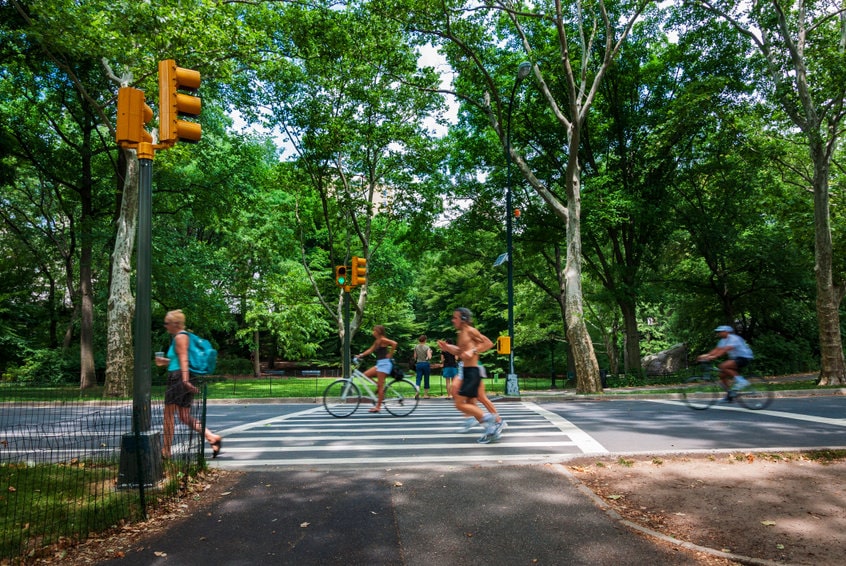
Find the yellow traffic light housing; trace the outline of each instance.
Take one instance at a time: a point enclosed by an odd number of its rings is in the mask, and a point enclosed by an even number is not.
[[[497,339],[496,349],[497,347],[497,353],[501,355],[507,355],[511,353],[511,340],[509,336],[499,336]]]
[[[340,287],[344,287],[350,285],[348,274],[348,268],[345,266],[335,266],[335,281],[336,285]]]
[[[152,136],[145,128],[146,124],[153,118],[153,110],[146,104],[143,91],[130,87],[123,87],[119,89],[118,96],[116,128],[116,142],[123,147],[136,148],[139,143],[152,143]]]
[[[201,79],[199,71],[186,69],[177,66],[174,60],[164,60],[159,62],[159,134],[160,142],[165,145],[174,145],[178,140],[196,142],[200,140],[202,131],[200,124],[179,119],[180,116],[199,116],[201,109],[201,101],[198,97],[177,92],[181,89],[195,91],[199,88]]]
[[[350,284],[353,286],[364,285],[367,281],[367,260],[353,255],[351,266],[351,275]]]

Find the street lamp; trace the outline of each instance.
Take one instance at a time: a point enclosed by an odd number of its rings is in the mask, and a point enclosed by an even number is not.
[[[532,63],[523,61],[519,66],[509,100],[507,115],[506,144],[505,148],[507,169],[506,203],[507,261],[507,292],[508,314],[508,333],[510,341],[509,364],[509,371],[506,381],[506,395],[519,396],[519,386],[514,367],[514,314],[513,310],[514,302],[513,275],[513,216],[512,201],[511,156],[511,133],[512,111],[516,92],[519,85],[530,73],[532,69]]]

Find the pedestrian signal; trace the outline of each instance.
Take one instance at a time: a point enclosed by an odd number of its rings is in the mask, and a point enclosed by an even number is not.
[[[507,355],[511,353],[511,340],[509,336],[499,336],[497,339],[497,353],[501,355]]]
[[[143,91],[130,87],[121,87],[118,92],[117,116],[116,125],[116,142],[123,147],[136,147],[139,142],[152,143],[152,136],[145,128],[146,123],[152,119],[153,115],[152,109],[146,104]]]

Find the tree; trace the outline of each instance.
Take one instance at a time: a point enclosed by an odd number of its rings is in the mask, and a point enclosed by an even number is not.
[[[534,7],[516,6],[510,2],[490,1],[484,8],[464,2],[445,2],[434,6],[421,2],[399,2],[397,7],[408,16],[407,25],[418,34],[442,46],[445,54],[458,76],[451,92],[461,100],[467,110],[482,115],[528,183],[567,227],[567,251],[562,273],[566,291],[567,334],[574,353],[578,392],[601,391],[598,367],[591,339],[585,324],[582,292],[581,179],[582,165],[579,158],[584,125],[600,86],[633,25],[650,2],[645,0],[628,3],[599,1],[569,5],[557,0]],[[564,142],[562,159],[566,164],[561,182],[562,194],[535,174],[525,153],[513,144],[507,145],[509,95],[517,68],[514,51],[520,51],[532,64],[532,77],[542,99],[554,116]]]
[[[766,75],[771,82],[771,93],[790,120],[806,137],[809,158],[813,165],[812,173],[804,179],[814,195],[816,306],[821,352],[820,385],[846,383],[846,364],[843,353],[839,310],[846,288],[843,281],[835,282],[833,266],[833,247],[830,204],[830,175],[832,160],[842,135],[846,94],[846,29],[843,25],[845,11],[842,2],[832,0],[784,2],[780,0],[760,0],[748,3],[721,1],[697,0],[685,4],[700,7],[728,23],[749,40],[762,57]]]
[[[303,184],[296,205],[301,235],[302,262],[319,301],[334,320],[342,340],[344,332],[342,292],[326,286],[333,265],[346,265],[353,254],[367,260],[369,274],[367,283],[358,288],[350,331],[353,336],[361,323],[371,285],[378,276],[378,250],[401,218],[431,219],[441,206],[433,183],[440,160],[431,134],[419,118],[435,113],[441,103],[440,97],[409,84],[437,84],[433,71],[417,69],[417,53],[405,43],[396,25],[360,10],[354,4],[341,11],[330,6],[307,9],[291,5],[278,15],[275,49],[280,57],[256,68],[253,80],[263,86],[251,104],[262,109],[267,126],[281,128],[296,154],[295,163]],[[331,292],[338,292],[336,302],[328,297]]]

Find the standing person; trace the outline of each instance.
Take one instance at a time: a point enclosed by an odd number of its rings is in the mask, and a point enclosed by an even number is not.
[[[743,338],[734,333],[734,329],[726,324],[714,329],[720,338],[714,349],[698,357],[698,361],[710,361],[725,355],[728,358],[719,365],[719,376],[727,392],[724,401],[729,402],[733,401],[735,391],[740,390],[748,386],[749,382],[739,374],[739,370],[747,366],[754,357],[751,349]]]
[[[416,387],[419,392],[422,379],[424,386],[424,398],[429,398],[431,367],[431,362],[432,350],[426,343],[428,337],[424,334],[418,338],[418,343],[414,349],[414,356],[416,363]]]
[[[191,415],[191,407],[194,396],[198,391],[196,384],[191,381],[188,353],[190,338],[185,329],[185,316],[180,309],[167,312],[164,321],[165,328],[173,338],[166,356],[154,359],[157,366],[167,366],[169,372],[165,397],[163,430],[164,434],[162,456],[168,460],[171,456],[171,449],[175,425],[175,415],[178,414],[180,421],[196,432],[202,432],[212,448],[214,459],[221,453],[222,437],[214,434],[207,428],[203,430],[200,422]]]
[[[370,348],[369,348],[356,357],[361,358],[371,353],[375,353],[377,360],[376,364],[363,373],[372,379],[375,375],[377,379],[377,404],[368,412],[373,413],[380,412],[384,396],[384,386],[386,376],[390,374],[393,368],[393,362],[392,358],[397,346],[397,342],[388,338],[385,334],[385,330],[383,325],[375,325],[372,332],[374,341]]]
[[[441,350],[451,352],[463,365],[463,372],[460,388],[453,392],[456,408],[469,417],[473,418],[485,427],[485,434],[478,439],[478,443],[487,443],[499,436],[505,423],[494,413],[485,414],[475,403],[482,386],[481,377],[478,361],[479,354],[492,348],[493,344],[490,339],[481,334],[472,324],[472,313],[468,309],[461,307],[455,310],[452,317],[452,322],[458,333],[456,346],[449,344],[444,341],[437,342]]]
[[[442,375],[446,384],[447,396],[448,400],[453,398],[452,384],[454,379],[458,373],[457,361],[455,355],[448,351],[442,349],[441,354],[441,363],[443,364]],[[448,338],[443,341],[448,345],[452,345],[452,340]]]

